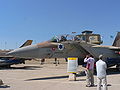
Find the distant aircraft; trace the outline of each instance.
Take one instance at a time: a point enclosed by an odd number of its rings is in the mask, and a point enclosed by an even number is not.
[[[99,34],[92,34],[92,31],[83,31],[81,35],[77,35],[73,37],[71,38],[73,39],[67,39],[69,35],[62,35],[60,38],[56,36],[50,40],[45,42],[40,43],[33,45],[28,46],[16,49],[8,53],[8,55],[11,55],[15,57],[28,58],[61,58],[74,57],[78,57],[79,59],[79,64],[83,64],[83,60],[87,54],[91,54],[97,60],[100,54],[102,54],[104,55],[104,59],[107,63],[108,66],[112,66],[116,65],[116,67],[120,69],[120,33],[119,31],[112,46],[108,46],[100,45],[102,42]]]
[[[24,65],[26,59],[27,60],[29,59],[25,58],[16,58],[12,56],[6,56],[5,54],[6,52],[5,51],[1,51],[0,62],[0,67],[9,67],[14,64],[19,64],[23,63]],[[19,47],[21,48],[25,46],[31,45],[32,44],[32,40],[28,40],[21,46]],[[9,52],[9,51],[10,50],[6,51]]]
[[[5,58],[1,58],[0,61],[0,67],[5,67],[9,68],[11,65],[18,64],[23,64],[21,63],[25,64],[25,59],[17,58],[7,57],[3,57]]]

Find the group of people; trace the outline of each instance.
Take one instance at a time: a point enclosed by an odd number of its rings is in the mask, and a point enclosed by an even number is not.
[[[99,59],[95,64],[95,61],[92,55],[89,54],[88,56],[87,54],[84,60],[84,61],[86,64],[86,68],[85,72],[86,74],[86,80],[87,84],[86,87],[90,87],[94,86],[94,69],[96,66],[97,78],[97,90],[101,90],[101,86],[103,86],[103,90],[107,90],[107,85],[106,72],[107,66],[103,59],[103,55],[99,55]]]

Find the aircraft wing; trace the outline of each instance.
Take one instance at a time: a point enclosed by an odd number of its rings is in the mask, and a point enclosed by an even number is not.
[[[116,51],[120,51],[120,47],[109,47],[109,49]]]
[[[101,48],[102,47],[103,48],[107,48],[111,50],[118,51],[120,51],[120,47],[110,46],[97,45],[92,47],[96,47]]]
[[[119,51],[120,49],[119,47],[109,46],[105,46],[101,45],[91,44],[85,42],[81,42],[77,44],[75,42],[75,45],[79,48],[80,47],[79,51],[80,50],[81,52],[81,50],[86,52],[86,56],[87,54],[91,54],[94,58],[98,58],[100,54],[105,54],[106,56],[113,55],[113,54],[112,50],[117,51]],[[107,53],[104,53],[105,52]]]
[[[90,53],[85,49],[87,48],[82,47],[82,44],[81,46],[80,41],[68,41],[61,43],[65,45],[65,48],[67,48],[67,51],[66,51],[68,55],[68,52],[72,54],[72,55],[70,56],[75,55],[79,57],[84,57],[88,54]]]
[[[103,54],[104,49],[106,50],[106,49],[101,47],[101,45],[91,44],[85,42],[80,42],[80,41],[77,42],[78,41],[68,42],[68,43],[65,43],[65,44],[63,43],[65,45],[65,47],[74,49],[74,52],[71,53],[75,54],[77,51],[79,54],[77,54],[79,58],[84,58],[87,54],[91,54],[94,58],[98,58],[100,54]],[[108,48],[107,50],[109,50]],[[105,51],[108,52],[108,51]],[[107,48],[107,47],[106,47]]]
[[[106,54],[106,56],[109,55],[107,56],[111,55],[112,57],[112,55],[120,53],[120,47],[111,46],[97,45],[92,44],[94,45],[90,44],[86,44],[82,45],[83,48],[87,50],[90,54],[97,58],[100,54],[104,54],[102,53]],[[104,52],[105,52],[107,53],[105,53]],[[113,54],[113,52],[114,52],[114,53]]]
[[[85,50],[87,51],[85,52],[89,52],[86,54],[90,54],[95,57],[99,57],[98,56],[96,53],[96,51],[94,47],[95,45],[94,44],[84,43],[80,43],[80,46]]]
[[[113,47],[109,49],[112,50],[116,53],[114,54],[119,54],[120,56],[120,47]]]

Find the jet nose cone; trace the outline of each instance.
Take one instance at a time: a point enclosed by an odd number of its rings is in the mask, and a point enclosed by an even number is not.
[[[21,52],[17,49],[11,51],[7,53],[6,54],[6,55],[10,55],[13,56],[17,54],[19,52]]]
[[[11,51],[5,54],[8,55],[13,55],[14,53],[14,51],[15,50]]]
[[[23,48],[19,48],[14,50],[13,50],[7,53],[7,55],[16,56],[16,55],[24,52],[26,50]]]
[[[23,58],[27,57],[32,56],[30,55],[37,51],[36,48],[37,50],[37,46],[35,45],[30,45],[32,46],[28,46],[16,49],[7,53],[7,55],[10,55],[16,57],[23,57]],[[30,53],[30,51],[33,52],[33,53]],[[28,55],[29,55],[30,56],[28,56]]]

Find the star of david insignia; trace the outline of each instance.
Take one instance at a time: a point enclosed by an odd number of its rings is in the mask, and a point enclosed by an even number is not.
[[[63,50],[64,49],[64,45],[63,44],[59,44],[58,47],[59,50]]]

